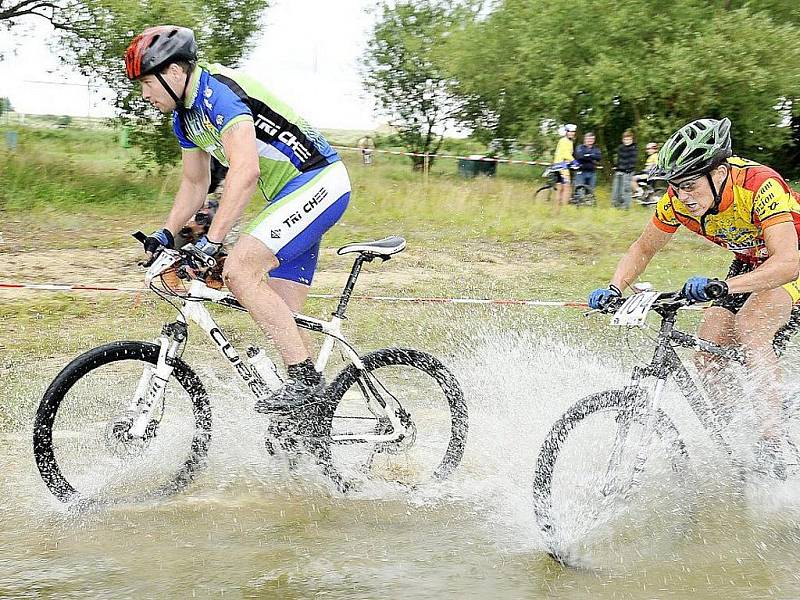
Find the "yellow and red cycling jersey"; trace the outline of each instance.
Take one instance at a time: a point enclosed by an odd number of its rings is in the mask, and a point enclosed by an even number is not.
[[[800,237],[800,194],[792,190],[781,176],[774,170],[761,164],[736,157],[728,159],[731,170],[722,190],[719,208],[715,214],[707,213],[698,220],[691,216],[687,208],[673,192],[671,186],[658,203],[652,221],[654,225],[663,231],[673,234],[681,224],[714,243],[735,253],[741,261],[752,264],[763,262],[768,256],[763,234],[764,229],[779,223],[793,222]]]

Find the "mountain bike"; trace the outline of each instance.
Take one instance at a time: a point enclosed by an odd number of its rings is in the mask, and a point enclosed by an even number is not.
[[[649,174],[648,172],[634,174],[633,177],[638,186],[638,191],[632,194],[633,200],[642,206],[648,207],[656,204],[667,191],[667,186],[666,182],[653,182],[649,180]]]
[[[175,320],[165,324],[156,342],[118,341],[95,348],[74,359],[57,375],[44,394],[34,420],[33,451],[41,477],[52,494],[61,501],[124,499],[183,491],[206,464],[212,436],[212,407],[200,374],[218,378],[214,367],[191,368],[185,358],[190,322],[197,324],[248,390],[245,394],[237,385],[238,403],[246,403],[247,424],[263,419],[267,450],[274,454],[280,449],[307,456],[344,492],[358,479],[376,478],[412,486],[449,476],[461,461],[467,438],[468,414],[461,387],[449,369],[433,355],[411,348],[383,348],[361,356],[343,334],[341,325],[363,264],[378,259],[386,261],[406,247],[405,239],[393,236],[381,240],[345,245],[337,253],[357,255],[331,320],[325,321],[298,314],[294,318],[299,327],[325,336],[315,366],[322,373],[336,348],[346,365],[318,397],[293,416],[294,432],[285,445],[286,415],[261,415],[251,411],[255,400],[270,397],[274,365],[259,348],[251,347],[246,362],[206,307],[210,303],[229,310],[246,311],[227,290],[211,288],[199,273],[220,266],[214,258],[206,257],[189,245],[179,250],[164,250],[150,266],[145,279],[149,288],[178,311]],[[135,236],[141,242],[145,237],[140,231]]]
[[[565,546],[567,537],[578,539],[583,546],[598,536],[602,548],[629,523],[646,522],[656,517],[651,505],[655,498],[667,498],[666,527],[677,527],[681,513],[676,509],[686,498],[690,463],[687,446],[675,422],[665,410],[664,396],[668,377],[673,379],[701,428],[740,472],[742,467],[740,459],[733,454],[740,444],[732,439],[732,413],[714,410],[694,381],[674,348],[679,347],[697,350],[737,363],[743,363],[743,355],[737,348],[722,347],[675,329],[677,311],[690,303],[679,294],[648,291],[609,302],[601,312],[614,314],[613,325],[643,327],[650,310],[662,318],[650,364],[634,367],[630,383],[622,389],[606,391],[588,396],[574,404],[552,426],[539,452],[533,483],[534,513],[551,556],[563,564],[577,566],[581,560]],[[797,417],[800,404],[795,397],[784,408],[782,416],[787,434],[786,464],[789,478],[800,475],[800,421]],[[706,291],[709,297],[720,297],[724,289],[719,282],[711,282]],[[788,340],[788,331],[779,331],[775,344],[779,352]]]
[[[547,200],[551,200],[554,194],[558,193],[559,175],[559,171],[566,169],[570,169],[573,173],[572,177],[573,183],[575,178],[574,174],[580,171],[576,160],[571,163],[564,162],[554,164],[546,168],[541,176],[548,180],[546,184],[535,191],[534,196],[536,199]],[[572,192],[568,203],[578,206],[594,206],[596,202],[593,189],[586,185],[582,184],[576,185],[572,184]]]

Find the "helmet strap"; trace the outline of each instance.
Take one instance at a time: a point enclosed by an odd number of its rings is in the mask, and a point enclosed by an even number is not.
[[[708,212],[712,214],[717,214],[721,203],[721,197],[730,173],[729,167],[726,171],[726,177],[719,189],[715,186],[710,170],[705,174],[714,199],[714,204]]]
[[[173,90],[167,83],[159,72],[154,73],[154,75],[170,96],[176,103],[176,109],[180,110],[182,107],[182,103],[181,99],[177,96]],[[185,91],[185,85],[184,87],[184,93]],[[187,81],[188,83],[188,76]]]

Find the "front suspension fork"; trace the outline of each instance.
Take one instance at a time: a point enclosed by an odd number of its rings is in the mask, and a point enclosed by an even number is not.
[[[156,366],[146,365],[141,376],[133,397],[128,407],[129,414],[134,417],[129,432],[130,437],[143,438],[151,421],[154,410],[163,400],[167,382],[171,376],[174,369],[174,361],[181,344],[185,341],[187,333],[186,323],[174,322],[164,326],[158,341],[160,348]]]

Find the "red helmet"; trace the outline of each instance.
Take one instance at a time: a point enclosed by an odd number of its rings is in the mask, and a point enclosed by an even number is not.
[[[182,61],[191,62],[197,60],[197,44],[192,30],[184,27],[164,25],[148,28],[133,39],[125,53],[125,61],[127,77],[132,80],[156,72],[162,67],[170,63]]]

